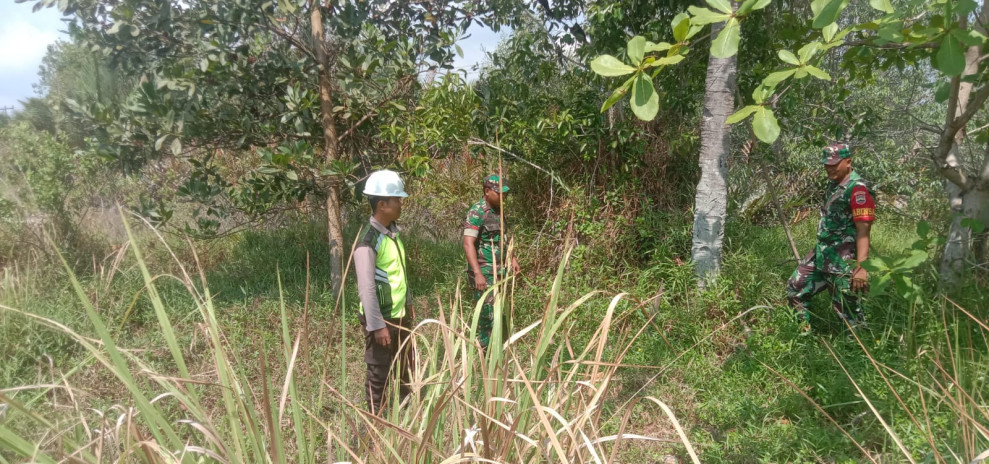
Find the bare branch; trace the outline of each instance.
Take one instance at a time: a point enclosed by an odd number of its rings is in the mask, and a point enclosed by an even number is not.
[[[468,141],[468,145],[484,146],[495,150],[503,154],[507,155],[532,167],[548,175],[556,182],[568,192],[571,190],[561,181],[557,175],[550,171],[529,161],[514,153],[504,149],[498,146],[477,138],[473,138]]]
[[[286,40],[303,53],[313,60],[318,62],[316,55],[308,46],[301,41],[293,34],[285,30],[278,25],[273,24],[270,20],[266,22],[266,26],[269,31],[285,39]]]
[[[985,188],[985,187],[989,186],[989,143],[987,143],[986,148],[983,154],[983,165],[981,170],[979,174],[979,182],[981,183],[981,187]]]
[[[870,40],[858,40],[845,42],[840,46],[847,47],[864,46],[879,49],[890,49],[897,50],[910,48],[911,49],[919,48],[934,49],[938,48],[940,44],[936,42],[930,42],[918,44],[906,43],[890,43],[878,44],[874,43]]]
[[[935,134],[941,134],[944,129],[940,127],[930,124],[922,120],[913,113],[908,111],[907,113],[919,126],[922,129]]]
[[[942,133],[939,139],[938,147],[934,154],[934,159],[937,164],[942,175],[960,188],[964,194],[973,187],[964,171],[958,166],[948,165],[947,159],[955,142],[955,137],[959,132],[983,106],[989,96],[989,83],[980,89],[968,103],[963,113],[957,117],[952,117],[953,112],[949,112],[949,122]],[[957,98],[949,100],[949,111],[957,107]],[[952,93],[957,94],[954,86],[958,78],[954,78],[952,82],[953,86]]]

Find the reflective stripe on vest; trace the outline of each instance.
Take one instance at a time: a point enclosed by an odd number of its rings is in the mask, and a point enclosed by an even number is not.
[[[406,312],[407,284],[405,264],[405,252],[403,243],[397,232],[394,239],[372,228],[367,233],[372,231],[378,235],[374,248],[376,253],[375,274],[375,287],[382,317],[388,319],[404,318]],[[364,315],[364,307],[360,303],[359,308],[360,313]]]

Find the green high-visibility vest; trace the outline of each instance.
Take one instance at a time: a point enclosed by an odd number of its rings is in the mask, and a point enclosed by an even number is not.
[[[361,241],[362,245],[372,247],[376,253],[375,274],[374,279],[378,303],[383,319],[395,319],[404,317],[406,313],[407,285],[405,254],[404,246],[397,232],[394,239],[382,233],[372,226],[367,226]],[[361,303],[359,307],[360,314],[364,315],[364,307]]]

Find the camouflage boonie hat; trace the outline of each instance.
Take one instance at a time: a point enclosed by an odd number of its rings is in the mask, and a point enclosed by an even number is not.
[[[490,188],[497,191],[499,184],[501,185],[501,193],[507,192],[510,190],[508,186],[507,181],[502,180],[498,175],[489,175],[483,180],[483,184],[486,188]]]
[[[824,148],[823,153],[822,163],[826,165],[837,165],[842,159],[851,158],[851,153],[847,144],[834,144]]]

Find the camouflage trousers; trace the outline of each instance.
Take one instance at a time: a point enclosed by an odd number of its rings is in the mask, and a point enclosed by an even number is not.
[[[494,294],[492,291],[485,300],[482,306],[479,318],[477,332],[477,338],[483,349],[489,345],[494,323]],[[468,270],[468,284],[474,292],[474,306],[480,300],[484,292],[476,289],[473,273]],[[489,286],[495,283],[495,277],[492,269],[482,268],[482,273]],[[505,272],[499,272],[500,278],[504,278]]]
[[[366,330],[366,319],[361,314],[359,318],[365,338],[365,361],[366,367],[365,394],[368,410],[373,414],[381,416],[385,408],[392,377],[399,377],[399,402],[403,401],[411,392],[410,382],[414,365],[413,352],[411,345],[402,346],[413,321],[408,317],[401,319],[385,319],[391,338],[391,344],[387,346],[380,345],[375,341],[373,333]]]
[[[802,322],[809,322],[808,304],[815,295],[827,289],[831,295],[833,308],[843,319],[851,321],[860,321],[865,317],[858,297],[851,291],[850,280],[850,273],[836,274],[823,272],[815,266],[815,256],[813,252],[801,259],[786,285],[787,302],[798,312],[798,316]]]

